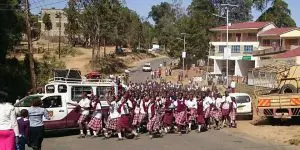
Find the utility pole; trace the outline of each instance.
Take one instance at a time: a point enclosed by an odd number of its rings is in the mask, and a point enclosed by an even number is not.
[[[25,2],[25,18],[27,34],[28,46],[29,55],[28,53],[29,62],[31,78],[31,81],[33,93],[37,93],[37,86],[35,70],[33,54],[33,49],[31,33],[31,26],[29,20],[29,2],[28,0],[24,0]]]
[[[61,12],[57,12],[59,13],[56,13],[56,18],[60,19],[59,20],[59,51],[58,49],[59,57],[60,60],[61,56]]]
[[[184,40],[183,38],[184,42],[184,52],[186,56],[186,33],[180,33],[184,35]],[[183,59],[183,80],[185,77],[185,56]]]
[[[224,6],[226,10],[226,20],[227,24],[226,31],[227,32],[226,35],[227,33],[226,38],[226,51],[227,49],[226,53],[230,53],[227,51],[231,50],[229,48],[229,7],[238,7],[238,5],[225,4],[221,4],[221,6]],[[226,73],[227,79],[226,84],[228,88],[229,84],[229,58],[227,58],[230,57],[230,56],[227,57],[226,56]]]

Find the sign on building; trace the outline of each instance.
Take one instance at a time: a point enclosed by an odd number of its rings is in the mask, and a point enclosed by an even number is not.
[[[225,59],[229,59],[231,56],[231,48],[227,47],[229,48],[225,47],[224,49],[223,58]]]

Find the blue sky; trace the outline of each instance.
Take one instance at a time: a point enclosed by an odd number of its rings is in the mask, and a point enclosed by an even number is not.
[[[159,4],[164,1],[171,2],[173,1],[171,0],[126,0],[126,3],[129,8],[136,11],[140,16],[144,18],[148,16],[148,14],[151,9],[152,5]],[[39,12],[41,8],[49,8],[53,7],[58,8],[63,8],[65,7],[68,0],[30,0],[30,3],[32,3],[32,10],[35,14]],[[298,0],[285,0],[289,5],[289,10],[290,8],[292,15],[291,13],[292,18],[296,21],[298,27],[299,25],[300,27],[300,11],[299,7],[300,5],[300,1]],[[261,13],[261,12],[256,11],[254,10],[252,14],[254,18],[253,17],[254,20],[258,18]],[[187,8],[189,4],[190,4],[192,0],[181,0],[183,4],[184,7]]]

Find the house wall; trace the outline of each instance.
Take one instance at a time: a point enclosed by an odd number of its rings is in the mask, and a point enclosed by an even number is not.
[[[61,13],[61,36],[66,36],[65,33],[65,25],[68,21],[67,22],[67,18],[64,14],[64,11],[61,9],[42,9],[41,12],[41,20],[40,18],[41,26],[41,35],[44,36],[48,36],[48,32],[49,31],[45,30],[45,25],[42,21],[43,16],[47,13],[48,15],[49,13],[52,24],[52,28],[49,32],[49,36],[54,36],[52,37],[59,36],[59,18],[56,18],[56,14],[59,13]]]

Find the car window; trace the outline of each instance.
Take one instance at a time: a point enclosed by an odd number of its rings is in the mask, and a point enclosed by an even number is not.
[[[98,86],[96,90],[98,96],[103,95],[104,95],[110,91],[112,87],[110,86]]]
[[[82,97],[82,93],[85,92],[87,94],[91,94],[92,92],[92,87],[88,86],[73,86],[71,89],[71,100],[73,101],[77,101],[78,103],[79,99],[80,101]]]
[[[152,67],[149,65],[144,65],[144,67]]]
[[[35,100],[37,98],[41,98],[44,96],[38,95],[40,96],[34,95],[36,96],[27,96],[20,100],[20,103],[16,104],[17,107],[31,107],[33,100]]]
[[[248,96],[236,96],[235,98],[237,103],[246,103],[250,102],[250,97]]]
[[[43,107],[46,108],[53,108],[62,107],[62,101],[61,96],[48,96],[50,97],[46,97],[43,101]]]

